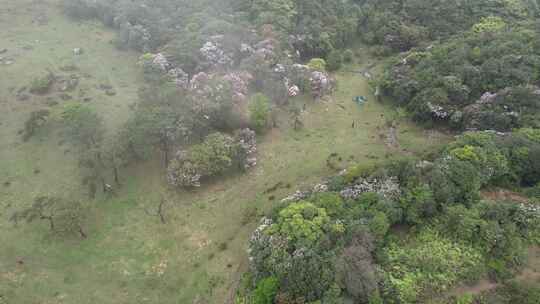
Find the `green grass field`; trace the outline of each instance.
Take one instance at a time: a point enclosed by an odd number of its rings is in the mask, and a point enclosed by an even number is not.
[[[294,101],[301,107],[305,102],[307,111],[301,116],[305,127],[295,132],[285,111],[280,115],[279,126],[260,138],[258,166],[248,173],[218,178],[195,191],[175,191],[167,188],[160,159],[130,166],[122,172],[123,186],[114,197],[90,202],[89,238],[84,241],[54,237],[48,233],[46,223],[20,224],[17,228],[7,220],[11,214],[29,204],[36,195],[51,194],[83,199],[84,193],[74,156],[67,145],[62,145],[58,127],[53,119],[28,142],[23,143],[18,132],[31,111],[47,107],[52,99],[61,103],[51,108],[53,112],[64,103],[54,93],[44,96],[33,96],[27,101],[16,100],[16,92],[31,81],[35,74],[48,70],[62,75],[61,67],[67,63],[76,65],[81,76],[79,87],[72,93],[75,100],[88,97],[104,119],[109,129],[113,130],[129,117],[129,105],[136,101],[136,91],[142,80],[136,64],[137,55],[116,50],[110,42],[115,34],[93,22],[78,23],[65,18],[58,9],[47,5],[48,1],[5,0],[0,9],[0,48],[8,48],[8,53],[0,56],[13,57],[14,64],[0,66],[0,139],[0,303],[182,303],[226,303],[235,281],[247,266],[247,241],[260,216],[283,197],[299,188],[308,187],[337,171],[327,167],[326,160],[334,152],[342,158],[341,167],[360,162],[375,162],[406,153],[423,153],[447,141],[448,137],[437,133],[428,134],[405,120],[398,127],[399,150],[385,145],[385,137],[388,131],[385,122],[395,114],[390,107],[375,102],[365,79],[358,75],[344,72],[336,74],[340,87],[330,100],[315,102],[304,97]],[[164,210],[166,224],[162,224],[155,214],[156,206],[163,197],[167,203]],[[368,95],[369,102],[361,108],[351,100],[355,95]],[[114,87],[117,96],[107,96],[97,87],[105,83]],[[47,25],[38,25],[35,21],[41,15],[47,16]],[[83,55],[74,56],[71,50],[77,47],[84,49]],[[369,58],[359,58],[358,66],[368,66]]]

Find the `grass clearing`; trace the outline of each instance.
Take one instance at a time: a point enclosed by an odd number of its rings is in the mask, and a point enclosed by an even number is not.
[[[303,128],[294,132],[288,113],[284,110],[279,117],[279,127],[260,137],[258,166],[248,173],[219,178],[195,191],[175,191],[167,188],[160,159],[134,165],[122,173],[123,187],[115,197],[92,202],[92,211],[88,239],[83,241],[58,239],[48,234],[45,222],[15,227],[8,221],[10,214],[28,204],[36,195],[50,193],[73,197],[84,197],[75,158],[61,142],[57,127],[51,123],[28,142],[23,144],[17,133],[31,111],[45,107],[50,97],[62,104],[56,93],[42,96],[31,95],[29,100],[21,101],[16,98],[17,90],[29,84],[35,72],[50,70],[63,75],[59,68],[73,60],[79,69],[76,73],[81,76],[79,85],[73,93],[74,99],[89,98],[112,131],[129,116],[129,105],[136,100],[137,87],[142,81],[136,63],[137,55],[116,50],[110,42],[115,34],[93,22],[76,23],[65,18],[56,7],[47,6],[48,1],[11,0],[0,8],[0,26],[4,29],[0,34],[0,45],[8,49],[6,56],[13,57],[14,64],[0,66],[1,143],[0,148],[0,296],[8,303],[223,303],[227,298],[236,275],[246,267],[247,241],[260,216],[281,198],[301,187],[307,187],[336,172],[326,165],[327,158],[335,152],[341,159],[339,166],[343,167],[358,162],[376,162],[404,152],[385,145],[386,119],[394,114],[392,108],[375,102],[366,80],[359,75],[343,72],[337,74],[339,88],[329,101],[315,102],[308,98],[293,100],[299,106],[306,104],[306,111],[302,114]],[[397,135],[402,147],[410,153],[423,153],[426,149],[447,142],[447,137],[438,133],[431,135],[405,121],[398,126]],[[165,209],[166,224],[162,224],[154,211],[163,196],[167,202]],[[113,86],[117,94],[110,97],[98,88],[101,83]],[[351,100],[356,95],[368,95],[369,102],[361,107]],[[81,56],[73,56],[73,47],[85,50]],[[360,58],[360,67],[369,65],[367,58]],[[45,15],[47,25],[39,25],[40,21]]]
[[[1,183],[10,186],[0,188],[4,204],[10,200],[27,200],[39,193],[68,193],[76,196],[79,192],[79,179],[74,156],[69,152],[70,148],[63,145],[56,126],[52,123],[38,130],[35,136],[24,144],[18,134],[32,111],[49,108],[53,114],[59,112],[63,104],[71,101],[61,100],[62,93],[70,95],[75,103],[90,98],[88,102],[98,110],[109,130],[113,130],[128,118],[130,104],[136,100],[140,74],[136,65],[137,54],[115,50],[109,42],[115,37],[113,33],[97,23],[76,23],[64,17],[57,6],[58,1],[40,1],[20,0],[18,1],[3,1],[0,11],[0,45],[8,51],[0,56],[13,62],[11,65],[0,64],[0,121],[2,125],[0,132]],[[28,92],[28,87],[34,78],[48,71],[60,77],[78,76],[79,84],[73,91],[61,92],[57,90],[45,95],[36,95]],[[116,92],[116,96],[107,96],[98,86],[102,84],[111,85]],[[61,71],[65,65],[75,65],[76,71]],[[77,56],[73,54],[73,48],[82,48],[83,54]]]

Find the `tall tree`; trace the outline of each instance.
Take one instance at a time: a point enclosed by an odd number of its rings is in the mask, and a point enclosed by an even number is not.
[[[103,155],[104,127],[103,122],[94,109],[86,105],[80,104],[68,104],[62,113],[62,117],[64,125],[64,134],[69,142],[78,149],[80,167],[87,169],[85,181],[89,186],[91,199],[95,196],[95,183],[100,181],[104,193],[109,190],[104,176],[105,162]]]
[[[87,211],[84,205],[79,202],[67,200],[61,198],[44,196],[41,196],[36,198],[30,207],[15,213],[11,216],[10,220],[16,224],[23,220],[29,223],[36,220],[47,221],[50,231],[58,235],[78,235],[82,238],[87,238],[87,233],[84,227],[85,222],[87,218]]]

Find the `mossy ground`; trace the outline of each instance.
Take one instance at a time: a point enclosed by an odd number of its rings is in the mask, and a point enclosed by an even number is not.
[[[341,158],[341,168],[356,162],[374,162],[405,153],[422,153],[447,141],[448,137],[435,132],[433,136],[405,121],[400,124],[397,132],[401,147],[397,149],[387,146],[384,138],[387,131],[386,120],[394,114],[392,108],[375,102],[366,80],[359,75],[346,72],[337,73],[339,88],[329,101],[315,102],[306,97],[293,101],[302,107],[306,103],[306,111],[302,116],[304,127],[297,131],[293,130],[288,112],[284,111],[279,115],[279,126],[260,137],[258,167],[247,173],[217,178],[195,191],[173,191],[165,185],[162,163],[159,159],[133,165],[122,171],[123,187],[112,197],[91,202],[88,240],[60,239],[49,234],[45,223],[20,224],[17,228],[7,221],[10,215],[31,202],[36,195],[52,194],[83,199],[85,188],[81,186],[75,155],[61,140],[55,118],[25,144],[18,133],[31,111],[47,107],[53,99],[60,103],[51,109],[58,109],[64,103],[55,92],[42,96],[31,95],[30,100],[20,101],[15,96],[18,89],[29,84],[34,74],[48,70],[62,74],[61,67],[67,64],[76,64],[81,80],[77,89],[70,93],[78,103],[86,97],[103,117],[109,130],[114,131],[130,114],[129,105],[136,101],[136,91],[142,80],[136,64],[137,55],[116,50],[111,43],[114,33],[95,22],[75,22],[64,17],[52,1],[6,0],[0,8],[0,48],[8,48],[8,53],[0,56],[13,56],[14,64],[0,67],[0,122],[0,250],[0,303],[207,303],[223,303],[228,298],[233,281],[246,266],[247,241],[261,214],[286,195],[301,187],[307,187],[336,172],[326,165],[327,157],[336,152]],[[163,225],[154,213],[162,197],[167,201],[164,212],[167,223]],[[368,95],[369,102],[361,108],[351,100],[356,95]],[[116,96],[108,96],[98,88],[100,84],[112,85],[117,92]],[[358,58],[357,66],[368,66],[368,58]],[[77,57],[73,55],[72,48],[82,48],[85,52]],[[46,25],[39,25],[43,15],[49,20]]]

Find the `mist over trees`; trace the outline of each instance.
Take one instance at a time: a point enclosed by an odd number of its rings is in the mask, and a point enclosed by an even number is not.
[[[539,303],[539,288],[526,286],[518,281],[511,283],[527,265],[526,250],[540,246],[540,1],[534,0],[243,0],[64,0],[61,7],[73,21],[97,20],[115,31],[114,47],[138,54],[137,69],[145,83],[140,85],[126,121],[116,130],[109,130],[93,105],[77,101],[63,104],[60,111],[32,111],[19,135],[28,143],[42,126],[55,121],[61,130],[59,135],[72,151],[80,168],[81,184],[88,188],[88,203],[48,195],[40,196],[9,218],[16,225],[40,221],[51,235],[86,240],[91,234],[87,226],[90,202],[116,195],[116,191],[128,183],[128,167],[153,161],[170,193],[195,196],[217,180],[248,173],[266,178],[269,164],[256,169],[264,136],[323,137],[324,132],[306,132],[311,121],[304,119],[308,104],[323,105],[323,119],[332,120],[327,107],[341,77],[361,77],[373,92],[361,97],[350,88],[342,91],[350,104],[335,103],[347,116],[369,99],[391,108],[391,114],[377,112],[377,134],[369,134],[369,145],[381,142],[387,149],[374,151],[376,155],[351,150],[348,162],[335,152],[328,156],[325,169],[338,173],[311,187],[303,183],[314,179],[301,171],[302,189],[279,201],[272,194],[271,205],[250,207],[242,225],[248,227],[254,217],[262,217],[247,242],[247,261],[237,268],[246,272],[234,282],[236,304],[339,304],[346,299],[361,303],[426,303],[435,299],[445,303],[478,303],[494,297],[493,303]],[[406,119],[454,136],[453,141],[416,155],[390,140],[398,134],[398,124]],[[487,280],[499,287],[473,297],[445,298],[456,286]],[[58,81],[51,73],[31,80],[28,93],[45,96]],[[156,211],[148,215],[159,216],[161,226],[177,219],[163,215],[167,200],[162,196]],[[273,190],[297,187],[282,181],[253,199],[254,205]],[[349,128],[362,133],[371,122],[357,122],[355,116]],[[278,155],[271,155],[272,166],[288,171]],[[295,162],[309,162],[311,147],[297,149],[306,154]],[[334,163],[350,163],[375,160],[343,168]],[[209,238],[191,247],[211,245]],[[287,129],[292,133],[275,134],[271,131]],[[502,200],[493,192],[510,193]],[[235,230],[229,242],[243,233]],[[145,284],[164,283],[150,278]],[[218,250],[225,251],[228,243],[221,243]],[[357,138],[336,139],[332,144]],[[203,201],[196,208],[210,208]],[[211,277],[209,286],[220,280]],[[394,149],[400,157],[390,157]]]

